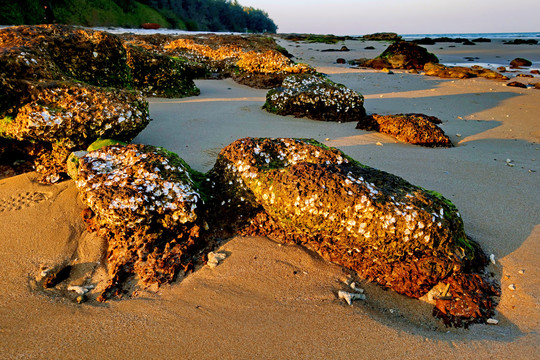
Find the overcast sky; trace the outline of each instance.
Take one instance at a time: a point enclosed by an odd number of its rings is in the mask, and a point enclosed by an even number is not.
[[[505,0],[450,0],[446,1],[436,0],[239,0],[239,4],[265,10],[278,26],[278,32],[290,33],[289,32],[345,35],[360,35],[378,32],[395,32],[401,34],[449,33],[535,32],[540,32],[540,0],[520,0],[516,2]]]

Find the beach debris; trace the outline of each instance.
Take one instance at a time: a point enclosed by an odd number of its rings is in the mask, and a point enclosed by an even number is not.
[[[79,295],[84,295],[94,288],[94,285],[88,285],[84,286],[78,285],[69,285],[67,288],[68,291],[72,291],[78,294]]]
[[[349,287],[357,292],[362,294],[364,293],[364,289],[357,287],[359,286],[355,283],[357,282],[351,282],[349,286]]]
[[[506,162],[506,165],[510,167],[514,167],[515,165],[512,159],[508,158],[507,157],[505,164]]]
[[[496,263],[496,259],[494,254],[490,254],[490,258],[489,256],[491,263],[495,265]]]
[[[440,119],[423,114],[414,114],[409,114],[384,115],[374,114],[362,118],[355,128],[370,131],[376,131],[394,136],[397,140],[408,143],[418,145],[429,147],[453,147],[451,141],[441,128],[436,125],[441,123]]]
[[[515,284],[511,284],[507,287],[511,290],[514,291],[516,290],[516,288]]]
[[[220,252],[214,253],[215,252],[211,252],[209,253],[208,254],[208,259],[207,264],[210,268],[214,268],[218,266],[220,262],[224,260],[227,256],[227,254],[225,253]]]
[[[457,133],[456,132],[456,137],[461,137],[462,135],[463,134]]]
[[[490,318],[486,320],[486,323],[490,325],[498,325],[499,321],[498,320],[493,318]]]
[[[346,301],[348,305],[352,305],[352,302],[358,300],[365,300],[366,298],[365,294],[354,292],[356,293],[352,293],[341,290],[339,290],[338,293],[338,298]]]
[[[266,96],[266,101],[263,108],[272,113],[280,115],[293,115],[296,117],[305,117],[315,120],[343,122],[350,121],[357,121],[365,116],[364,101],[364,97],[355,91],[350,89],[343,85],[335,83],[321,75],[303,74],[287,76],[280,87],[270,90]]]
[[[522,275],[525,273],[525,270],[523,269],[521,269],[517,272]]]

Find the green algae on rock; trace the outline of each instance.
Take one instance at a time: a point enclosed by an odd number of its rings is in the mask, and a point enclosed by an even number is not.
[[[263,235],[303,245],[331,261],[357,271],[360,276],[415,298],[425,295],[432,287],[450,277],[455,278],[477,271],[485,265],[485,257],[477,245],[467,238],[459,212],[448,200],[415,186],[396,176],[351,162],[341,151],[320,146],[312,141],[293,139],[262,139],[244,138],[236,141],[222,150],[213,170],[213,180],[225,188],[218,197],[224,207],[239,208],[247,215],[257,213],[243,233],[255,235]],[[472,321],[482,321],[492,310],[490,297],[497,292],[482,282],[482,298],[489,299],[487,305],[473,315]],[[465,307],[474,307],[476,303],[472,300]],[[472,294],[470,298],[475,299],[480,294]]]
[[[394,136],[397,140],[412,144],[430,147],[451,147],[452,143],[444,131],[437,126],[441,121],[434,117],[421,114],[408,114],[386,115],[372,114],[360,120],[356,127],[358,129],[376,131]]]
[[[352,121],[358,121],[365,116],[364,99],[362,95],[350,89],[343,85],[335,83],[319,74],[298,74],[286,77],[283,82],[281,87],[270,90],[267,94],[265,103],[263,107],[268,111],[280,115],[293,115],[296,117],[305,117],[316,120],[341,122]]]

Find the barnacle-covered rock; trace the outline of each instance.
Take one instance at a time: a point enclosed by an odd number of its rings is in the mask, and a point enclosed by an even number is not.
[[[79,83],[59,81],[35,82],[20,80],[17,84],[21,96],[12,100],[18,104],[5,107],[11,109],[10,116],[4,117],[0,130],[0,136],[19,141],[31,141],[55,153],[48,156],[42,152],[38,158],[37,171],[45,175],[58,175],[58,171],[65,172],[66,158],[71,151],[84,149],[98,138],[113,138],[124,141],[130,141],[149,123],[148,105],[140,93],[129,91],[100,88]]]
[[[96,86],[109,86],[121,88],[128,87],[130,83],[129,70],[126,62],[127,58],[121,40],[115,35],[100,31],[63,25],[38,25],[34,26],[19,26],[0,29],[0,47],[9,48],[0,55],[0,63],[9,65],[6,77],[27,78],[57,79],[62,80],[70,77]],[[6,55],[8,59],[3,59]]]
[[[198,245],[196,241],[199,235],[198,216],[202,202],[202,196],[192,176],[192,170],[178,156],[163,149],[151,146],[130,144],[106,146],[82,155],[78,160],[76,183],[82,200],[94,214],[87,214],[86,221],[108,239],[108,264],[111,280],[99,300],[104,300],[112,296],[120,295],[127,279],[137,275],[142,285],[146,286],[172,281],[180,269],[190,263],[190,257]]]
[[[141,91],[146,95],[165,97],[182,97],[199,95],[200,91],[195,85],[193,81],[193,75],[184,60],[166,55],[153,53],[144,49],[144,48],[132,45],[126,45],[128,58],[127,63],[131,70],[131,74],[134,87]]]
[[[384,115],[372,114],[359,121],[356,127],[358,129],[376,131],[388,134],[393,136],[400,141],[417,145],[432,147],[451,147],[452,144],[446,133],[435,124],[441,123],[440,119],[422,114],[408,114]]]
[[[288,76],[283,82],[282,86],[271,90],[267,93],[266,100],[264,107],[267,111],[280,115],[293,115],[296,117],[305,117],[316,120],[341,122],[350,121],[357,121],[365,116],[364,99],[362,95],[350,89],[343,85],[335,83],[321,75],[302,74]]]
[[[303,245],[331,261],[355,270],[363,277],[412,297],[422,297],[433,286],[451,276],[458,277],[484,265],[485,258],[478,246],[467,238],[460,215],[454,205],[440,195],[415,186],[396,176],[359,164],[338,150],[328,148],[309,140],[289,139],[258,139],[247,138],[236,141],[222,150],[213,170],[214,181],[224,187],[221,193],[223,207],[239,208],[247,213],[259,211],[245,233],[269,236]],[[483,317],[491,312],[490,306],[472,317]]]
[[[482,77],[489,79],[500,80],[507,80],[509,78],[495,71],[488,69],[486,69],[480,66],[464,67],[457,66],[453,67],[449,67],[444,65],[430,62],[425,64],[424,69],[425,74],[429,76],[437,76],[443,78],[457,78],[461,79],[465,78]]]

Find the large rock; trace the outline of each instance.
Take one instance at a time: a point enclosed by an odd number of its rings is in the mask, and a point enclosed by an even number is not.
[[[430,147],[450,147],[453,145],[447,135],[436,124],[441,123],[440,119],[422,114],[408,114],[386,115],[372,114],[359,121],[356,128],[364,130],[375,131],[388,134],[393,136],[400,141],[408,143]]]
[[[97,300],[103,301],[114,296],[120,296],[129,280],[136,276],[141,286],[157,285],[173,281],[178,272],[188,266],[195,251],[201,247],[197,242],[199,235],[199,215],[202,202],[202,195],[198,190],[193,178],[193,171],[178,156],[163,149],[150,146],[130,144],[125,146],[119,145],[111,145],[80,155],[76,175],[76,184],[82,200],[92,210],[85,216],[90,228],[96,230],[108,239],[108,265],[110,280]]]
[[[424,48],[412,42],[400,41],[394,43],[387,48],[378,58],[387,61],[391,68],[398,69],[423,69],[424,65],[429,62],[438,63],[438,59],[434,54],[430,53]]]
[[[267,93],[266,100],[264,107],[267,111],[280,115],[293,115],[297,117],[305,117],[316,120],[344,122],[347,121],[357,121],[365,116],[365,110],[363,105],[364,99],[362,95],[350,89],[343,85],[334,83],[321,75],[300,74],[288,76],[283,82],[282,86],[271,90]]]
[[[523,66],[528,67],[532,65],[532,62],[526,59],[522,58],[515,58],[510,62],[510,66],[513,68],[518,68]]]
[[[35,145],[30,151],[26,146],[27,150],[36,160],[36,170],[43,175],[42,180],[46,182],[59,181],[61,174],[66,172],[65,161],[71,151],[85,148],[98,138],[108,137],[130,142],[149,122],[148,105],[140,93],[114,89],[108,89],[66,81],[37,82],[22,80],[5,80],[9,88],[17,88],[18,96],[12,97],[10,102],[4,105],[7,114],[0,125],[0,137],[8,138],[18,142],[29,142]]]
[[[236,141],[222,150],[213,170],[214,181],[222,187],[219,194],[223,208],[240,209],[247,215],[259,209],[259,213],[244,232],[248,234],[265,235],[286,241],[292,241],[303,245],[331,261],[357,271],[360,276],[412,297],[421,297],[435,285],[447,279],[467,279],[475,284],[473,293],[469,294],[466,286],[454,289],[470,296],[445,304],[438,304],[444,312],[440,316],[460,321],[486,317],[492,314],[491,296],[497,293],[497,289],[472,273],[485,264],[485,258],[475,243],[467,239],[459,212],[452,203],[438,194],[417,187],[396,176],[359,164],[338,150],[325,147],[312,141],[293,139],[260,139],[244,138]],[[457,303],[463,306],[458,310]]]

